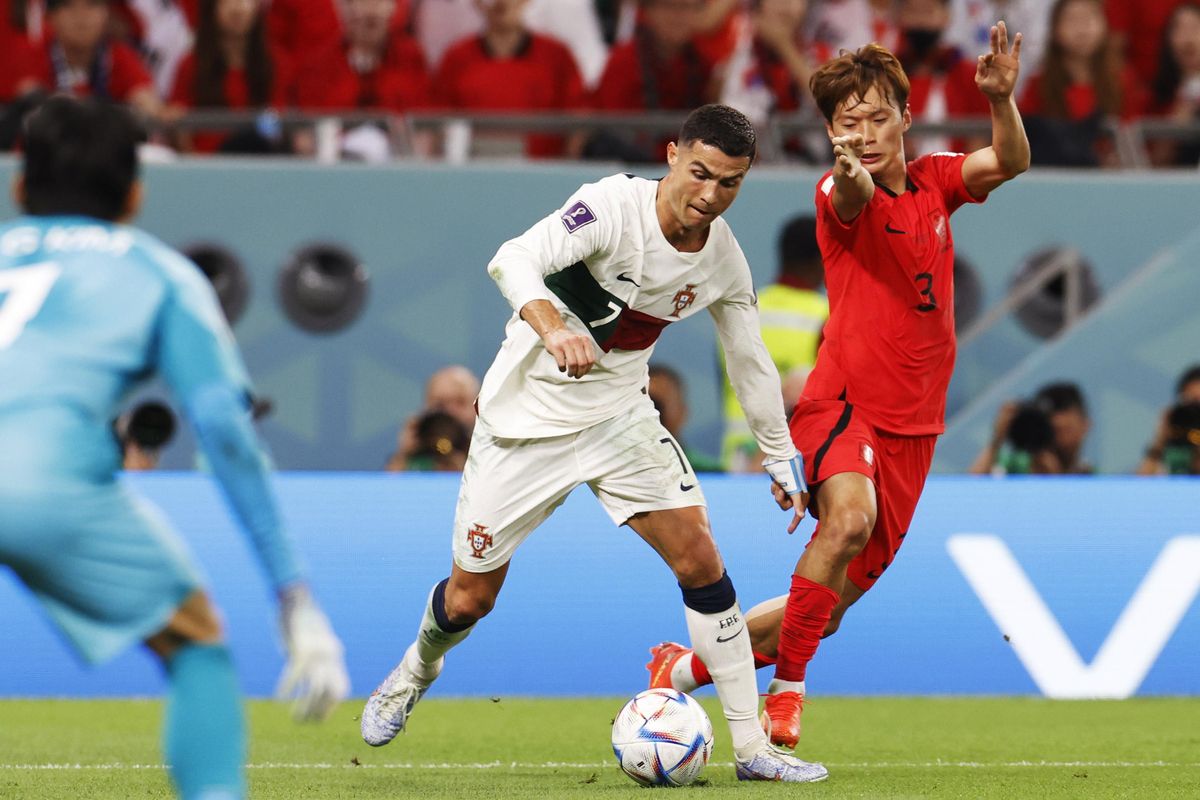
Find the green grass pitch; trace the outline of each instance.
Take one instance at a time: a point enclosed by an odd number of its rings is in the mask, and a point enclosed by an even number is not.
[[[300,727],[291,722],[284,707],[260,700],[249,704],[250,745],[248,779],[252,798],[645,798],[648,791],[674,791],[681,798],[1200,798],[1200,698],[1070,702],[1007,698],[817,698],[806,709],[802,756],[823,762],[831,769],[828,782],[806,786],[740,784],[735,779],[720,708],[710,695],[702,699],[717,726],[713,758],[697,785],[679,790],[647,790],[636,786],[617,769],[609,744],[610,721],[623,701],[616,699],[425,699],[410,722],[410,731],[385,748],[372,749],[358,739],[359,702],[344,704],[326,724]],[[162,707],[158,701],[0,700],[0,798],[162,798],[170,795],[157,741]]]

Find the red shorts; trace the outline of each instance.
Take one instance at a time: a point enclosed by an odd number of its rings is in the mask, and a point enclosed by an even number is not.
[[[822,481],[837,473],[856,472],[867,476],[875,485],[878,511],[875,525],[868,543],[849,565],[847,578],[863,591],[869,590],[892,562],[907,533],[932,462],[936,436],[897,436],[878,431],[852,404],[839,400],[810,400],[801,398],[790,420],[791,437],[804,457],[807,480],[814,493],[814,517],[819,517],[819,488]],[[819,524],[812,538],[820,534]]]

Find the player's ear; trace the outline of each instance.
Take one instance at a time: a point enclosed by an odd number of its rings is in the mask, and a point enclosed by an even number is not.
[[[910,104],[906,104],[902,114],[903,130],[906,133],[910,128],[913,121]]]
[[[674,142],[669,142],[667,146],[667,162],[669,167],[674,167],[678,160],[678,145]]]
[[[23,210],[25,209],[25,200],[26,198],[25,185],[23,174],[17,173],[14,177],[11,186],[11,195],[16,207]]]
[[[123,222],[127,222],[135,218],[140,211],[142,204],[144,195],[143,184],[140,179],[134,181],[131,185],[126,200],[122,215],[119,221]]]

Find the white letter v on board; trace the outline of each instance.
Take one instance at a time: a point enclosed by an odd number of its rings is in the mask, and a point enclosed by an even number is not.
[[[1200,536],[1179,536],[1168,541],[1117,620],[1090,665],[1084,663],[1057,620],[1001,538],[983,534],[958,534],[949,538],[946,545],[951,556],[1001,631],[1009,636],[1015,652],[1040,690],[1052,698],[1125,698],[1136,691],[1200,591]]]

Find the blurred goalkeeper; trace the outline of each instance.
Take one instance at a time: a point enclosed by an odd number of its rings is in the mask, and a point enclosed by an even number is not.
[[[154,509],[116,482],[122,454],[110,426],[118,401],[135,382],[156,373],[170,386],[191,422],[212,469],[278,595],[282,630],[289,656],[280,691],[295,696],[299,718],[322,718],[349,690],[340,643],[309,593],[293,543],[284,531],[252,426],[248,378],[211,288],[198,268],[147,234],[121,224],[136,214],[141,198],[136,149],[140,134],[130,114],[119,107],[57,96],[31,115],[26,129],[23,172],[14,185],[15,200],[27,215],[0,227],[0,461],[0,558],[36,596],[84,661],[102,663],[140,641],[162,660],[169,685],[164,737],[165,756],[177,791],[182,798],[242,798],[245,732],[235,673],[216,614],[185,544]]]

